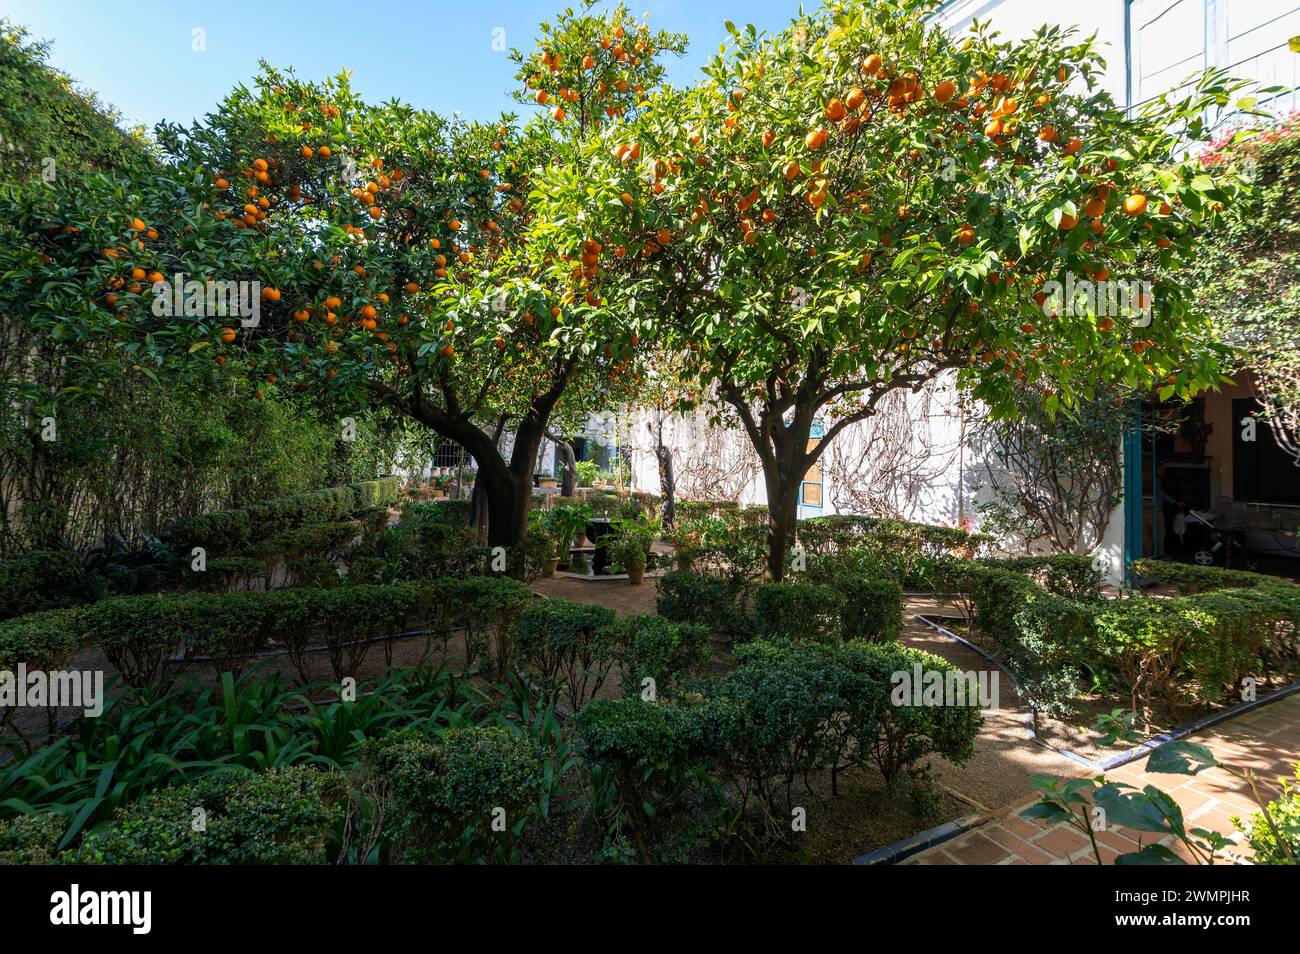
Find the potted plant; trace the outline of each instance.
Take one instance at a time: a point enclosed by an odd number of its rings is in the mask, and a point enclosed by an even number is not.
[[[560,564],[567,564],[571,562],[571,549],[581,545],[583,531],[590,513],[590,508],[584,505],[562,505],[541,513],[540,518],[541,529],[554,541],[556,553]]]
[[[607,546],[610,557],[614,564],[626,573],[631,584],[638,585],[642,582],[651,547],[659,532],[659,521],[642,515],[633,517],[617,518],[612,522],[613,526]]]
[[[540,561],[542,574],[549,579],[554,577],[560,561],[560,552],[559,539],[555,536],[554,528],[547,519],[548,512],[532,511],[528,517],[528,540],[536,543],[536,559]]]

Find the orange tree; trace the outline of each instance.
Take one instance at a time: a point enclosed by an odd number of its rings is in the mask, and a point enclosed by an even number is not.
[[[883,395],[950,372],[995,414],[1015,413],[1017,388],[1033,388],[1049,415],[1091,397],[1102,383],[1184,396],[1219,382],[1219,350],[1178,286],[1144,281],[1189,250],[1198,228],[1209,228],[1236,186],[1171,158],[1188,138],[1203,134],[1203,111],[1228,99],[1238,85],[1217,75],[1204,77],[1190,97],[1130,118],[1093,84],[1101,63],[1094,42],[1048,26],[1022,42],[1003,43],[978,24],[967,38],[953,38],[925,19],[931,3],[885,4],[837,1],[772,36],[728,26],[733,38],[690,89],[655,92],[632,123],[603,131],[572,167],[551,168],[534,183],[535,237],[558,259],[600,246],[604,293],[634,306],[660,346],[687,354],[686,372],[719,420],[740,423],[762,460],[769,502],[769,575],[783,577],[802,476],[839,433],[872,414]],[[815,421],[826,427],[822,441],[808,440]]]
[[[631,338],[620,326],[621,317],[585,290],[586,268],[553,282],[530,261],[524,242],[531,171],[557,160],[599,121],[616,122],[662,75],[655,54],[682,48],[682,40],[633,23],[622,8],[607,14],[568,15],[544,31],[537,53],[520,57],[522,80],[576,106],[575,115],[551,111],[521,128],[512,116],[491,124],[454,122],[397,102],[366,104],[353,93],[346,74],[319,84],[265,66],[252,87],[239,87],[200,125],[159,127],[159,141],[172,162],[164,186],[144,182],[106,183],[93,201],[32,223],[44,244],[75,246],[75,253],[57,261],[46,250],[36,251],[28,284],[45,298],[33,320],[74,339],[107,338],[121,346],[96,366],[109,375],[129,371],[180,381],[218,369],[241,399],[260,399],[273,387],[306,392],[343,416],[370,408],[406,417],[465,447],[475,458],[488,509],[489,544],[514,545],[526,532],[533,466],[549,418],[566,391],[595,396],[629,371]],[[203,300],[207,282],[258,282],[258,320],[239,322]],[[504,453],[483,423],[512,421],[513,441]],[[187,282],[200,283],[193,308],[185,306]],[[79,217],[95,227],[65,234]],[[179,273],[179,298],[166,290]]]

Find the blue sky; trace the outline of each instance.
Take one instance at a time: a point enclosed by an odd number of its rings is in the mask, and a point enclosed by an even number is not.
[[[0,14],[54,43],[50,62],[122,112],[124,123],[152,126],[162,118],[187,123],[206,114],[232,86],[253,76],[261,57],[280,67],[293,66],[303,78],[319,78],[349,68],[355,88],[371,102],[395,98],[443,113],[459,110],[467,118],[492,118],[516,106],[508,97],[514,71],[506,55],[492,50],[493,30],[504,29],[506,45],[532,49],[536,24],[566,6],[565,1],[484,0],[474,3],[421,0],[375,3],[362,0],[220,0],[119,0],[0,0]],[[656,27],[685,33],[692,39],[687,58],[670,65],[669,79],[680,84],[691,79],[726,35],[722,23],[728,19],[770,30],[783,27],[798,10],[798,0],[638,0],[628,5],[636,16],[648,11]],[[193,29],[203,29],[206,51],[192,50]]]

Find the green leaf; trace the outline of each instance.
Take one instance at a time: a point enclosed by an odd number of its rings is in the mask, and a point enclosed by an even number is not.
[[[1165,846],[1160,844],[1151,844],[1143,847],[1140,851],[1121,855],[1116,858],[1115,865],[1185,865],[1186,862]]]
[[[1114,783],[1108,783],[1097,790],[1094,800],[1096,805],[1106,813],[1107,824],[1143,831],[1149,831],[1167,834],[1172,832],[1164,811],[1145,793],[1124,792]]]
[[[1220,765],[1210,749],[1202,744],[1185,741],[1174,741],[1161,746],[1154,751],[1148,759],[1146,769],[1148,773],[1194,775],[1206,768],[1215,767]]]

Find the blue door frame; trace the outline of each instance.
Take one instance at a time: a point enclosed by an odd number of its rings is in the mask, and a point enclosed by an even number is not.
[[[824,510],[824,479],[819,460],[808,473],[814,474],[816,479],[809,481],[807,473],[801,484],[797,517],[801,519],[821,515]],[[810,443],[821,440],[825,434],[825,427],[819,423],[813,423],[810,428],[809,439]]]

